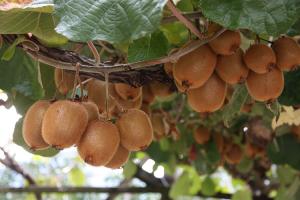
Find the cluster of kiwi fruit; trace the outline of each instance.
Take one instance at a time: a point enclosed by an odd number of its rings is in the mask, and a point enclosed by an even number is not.
[[[241,48],[241,33],[238,31],[227,30],[214,40],[185,55],[174,63],[166,63],[164,67],[167,74],[173,77],[178,91],[187,93],[189,106],[195,111],[203,113],[213,112],[221,108],[224,104],[228,86],[245,82],[249,93],[254,100],[265,102],[271,102],[280,96],[284,87],[284,80],[283,71],[289,71],[295,69],[300,63],[300,47],[294,39],[289,37],[281,37],[274,41],[271,46],[258,42],[252,45],[244,52]]]
[[[123,84],[109,84],[111,96],[106,97],[105,82],[98,80],[91,79],[87,84],[85,88],[88,92],[88,98],[65,100],[52,100],[54,101],[42,100],[38,101],[31,106],[24,117],[23,126],[23,137],[28,146],[33,150],[38,150],[53,147],[57,149],[63,149],[76,145],[79,156],[87,163],[94,166],[104,166],[114,169],[119,168],[126,163],[132,151],[138,151],[146,149],[151,143],[153,139],[153,130],[151,121],[148,115],[143,111],[139,109],[142,105],[141,97],[142,89]],[[55,69],[55,83],[60,93],[65,94],[72,90],[74,86],[75,75],[59,69]],[[110,99],[108,109],[105,109],[106,99]],[[107,114],[112,117],[106,119]]]
[[[244,146],[243,147],[239,144],[238,143],[234,143],[232,139],[227,137],[224,137],[222,134],[218,133],[210,132],[212,131],[207,128],[202,126],[200,126],[194,130],[193,135],[194,140],[197,144],[204,145],[210,141],[212,139],[214,142],[218,151],[221,156],[220,165],[224,165],[225,161],[228,164],[232,165],[236,165],[240,163],[244,155],[245,156],[249,158],[262,157],[265,155],[265,149],[262,147],[254,143],[254,142],[247,138]]]

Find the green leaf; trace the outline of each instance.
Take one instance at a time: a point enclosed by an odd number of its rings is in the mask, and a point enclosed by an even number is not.
[[[167,24],[163,24],[160,28],[161,30],[165,35],[169,42],[170,43],[174,45],[179,45],[183,44],[187,41],[188,41],[189,36],[189,32],[188,30],[182,23],[178,22],[173,22],[175,23]]]
[[[30,150],[30,149],[25,142],[22,135],[22,127],[23,119],[21,119],[16,123],[13,135],[13,142],[18,145],[21,146],[27,151],[33,154],[42,156],[47,157],[52,157],[57,154],[59,153],[59,151],[53,148],[49,148],[44,150],[40,150],[34,151]]]
[[[239,114],[242,107],[246,101],[248,97],[248,92],[246,87],[243,83],[242,85],[237,85],[231,98],[228,104],[224,107],[223,114],[223,119],[225,126],[230,127],[230,123],[234,118],[237,114]]]
[[[288,34],[290,36],[295,36],[300,35],[300,17],[295,24],[289,29]]]
[[[54,0],[55,6],[55,14],[61,19],[60,22],[56,28],[56,31],[62,34],[71,40],[76,41],[104,40],[113,43],[124,43],[138,39],[145,36],[150,33],[154,32],[158,28],[162,14],[163,9],[167,1],[165,0],[138,1],[134,0],[84,0],[86,1],[78,0]]]
[[[278,100],[279,100],[279,103],[283,105],[290,106],[300,104],[300,70],[296,70],[298,71],[294,71],[285,73],[285,85],[283,93],[281,95]]]
[[[212,179],[210,178],[212,177],[207,176],[202,183],[201,191],[203,195],[204,194],[206,196],[213,196],[216,192],[216,185]]]
[[[300,4],[298,0],[280,0],[282,1],[274,0],[233,0],[229,1],[219,0],[199,0],[200,7],[204,15],[211,20],[220,24],[227,28],[232,29],[249,29],[258,34],[266,34],[274,36],[277,36],[281,34],[286,33],[289,28],[295,23],[299,16]]]
[[[277,169],[277,174],[281,184],[284,185],[288,185],[292,183],[297,176],[298,171],[295,170],[288,166],[278,166]]]
[[[38,100],[44,96],[44,91],[39,82],[38,81],[38,74],[37,63],[30,58],[20,49],[16,49],[14,57],[9,61],[0,61],[0,89],[12,94],[19,93],[34,100]],[[5,48],[0,49],[0,58],[4,54]]]
[[[232,199],[233,200],[252,200],[252,194],[250,190],[248,189],[243,189],[245,190],[240,190],[233,194]]]
[[[6,61],[10,61],[14,55],[15,54],[16,46],[25,40],[26,39],[22,36],[18,38],[14,41],[14,43],[9,46],[3,54],[1,59]]]
[[[85,183],[85,175],[80,168],[76,167],[74,167],[68,174],[68,179],[70,180],[71,184],[73,184],[75,186],[83,186]]]
[[[268,156],[273,163],[278,164],[287,164],[296,169],[300,170],[300,158],[299,156],[295,156],[295,154],[290,152],[300,152],[300,144],[295,138],[292,134],[286,134],[284,135],[276,138],[274,142],[268,146],[267,150]]]
[[[243,157],[243,158],[239,164],[237,166],[237,170],[242,173],[247,173],[251,171],[253,167],[254,162],[253,159],[247,158],[248,157]]]
[[[134,62],[153,59],[162,57],[163,56],[167,55],[168,51],[168,42],[166,38],[162,32],[158,31],[149,36],[139,39],[130,44],[128,51],[128,62]]]
[[[39,0],[22,8],[17,8],[6,11],[0,11],[0,34],[20,34],[31,33],[37,37],[42,41],[50,45],[61,45],[66,43],[67,39],[63,36],[57,33],[54,29],[56,25],[56,19],[51,13],[53,10],[53,4],[49,3],[51,1]]]
[[[131,178],[136,174],[137,170],[137,167],[130,159],[125,165],[123,168],[123,174],[125,178],[129,179]]]
[[[210,140],[206,145],[205,143],[205,147],[207,154],[207,158],[208,162],[210,162],[212,164],[217,164],[219,161],[221,157],[220,158],[220,154],[217,148],[216,143],[212,140]]]

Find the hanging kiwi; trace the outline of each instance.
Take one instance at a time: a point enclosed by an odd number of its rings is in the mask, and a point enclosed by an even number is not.
[[[243,156],[243,152],[241,148],[238,144],[235,144],[231,145],[230,149],[226,152],[225,157],[226,162],[233,165],[236,164],[240,163],[241,160]]]
[[[204,85],[196,89],[190,90],[187,93],[188,98],[188,102],[192,109],[198,112],[213,112],[221,108],[224,102],[226,95],[227,88],[227,84],[222,80],[215,74],[213,74]]]
[[[46,111],[50,105],[50,101],[41,100],[36,102],[28,109],[28,110],[24,118],[22,130],[22,134],[25,142],[32,150],[38,150],[46,148],[49,146],[44,140],[42,137],[42,122]]]
[[[187,90],[188,89],[194,89],[199,87],[203,85],[209,78],[215,69],[217,58],[216,54],[212,51],[208,45],[203,45],[194,51],[180,58],[173,68],[173,75],[178,84]]]
[[[154,101],[155,97],[149,85],[145,85],[144,87],[143,85],[142,92],[143,100],[142,98],[143,103],[150,104]]]
[[[173,76],[173,68],[174,64],[170,62],[166,63],[164,65],[164,70],[169,77],[172,78]]]
[[[258,101],[268,101],[273,100],[278,98],[282,92],[284,88],[284,78],[283,74],[279,69],[275,68],[268,72],[264,74],[258,74],[256,73],[251,71],[248,76],[246,82],[246,84],[248,91],[252,98]]]
[[[216,54],[225,55],[231,55],[235,53],[239,48],[241,44],[241,36],[239,31],[235,31],[227,30],[215,39],[210,42],[209,43],[210,46]]]
[[[200,144],[204,144],[208,142],[210,139],[210,135],[211,135],[209,130],[207,128],[203,127],[199,127],[194,131],[193,135],[194,139],[196,142],[196,143]]]
[[[80,156],[85,162],[91,165],[96,166],[103,166],[110,162],[113,158],[118,149],[120,142],[120,135],[117,127],[113,123],[106,121],[101,120],[97,120],[89,123],[87,128],[85,132],[79,141],[77,149]]]
[[[300,65],[300,47],[295,40],[289,37],[282,37],[278,39],[273,43],[272,47],[275,52],[277,60],[277,67],[282,70],[287,71],[293,70],[294,69]]]
[[[61,94],[66,95],[69,91],[73,89],[74,86],[75,74],[73,74],[65,70],[59,69],[60,68],[55,68],[54,77],[56,87]]]
[[[142,94],[142,88],[140,87],[136,88],[131,86],[127,84],[121,83],[117,83],[113,85],[116,92],[122,99],[126,101],[129,100],[134,101],[138,99]]]
[[[150,84],[150,88],[153,95],[154,93],[154,96],[160,97],[164,98],[162,97],[167,97],[173,94],[172,87],[171,89],[172,85],[171,83],[163,83],[156,81],[155,81]]]
[[[244,61],[248,68],[257,73],[260,74],[266,73],[276,66],[276,57],[274,51],[268,46],[264,44],[254,44],[248,49],[244,55]]]
[[[80,138],[85,130],[88,123],[88,113],[84,106],[80,103],[67,100],[59,100],[50,105],[45,113],[44,118],[42,124],[42,136],[46,143],[58,149],[63,149],[71,146],[78,142]]]
[[[213,138],[219,153],[222,153],[224,148],[224,139],[221,133],[214,133],[213,136]]]
[[[154,133],[154,138],[157,142],[158,141],[167,135],[169,127],[168,127],[166,122],[164,120],[164,115],[160,113],[152,113],[151,117],[151,121]]]
[[[117,93],[114,87],[112,86],[110,86],[109,91],[110,89],[110,94],[117,105],[117,107],[120,106],[121,108],[126,110],[127,109],[137,108],[137,109],[141,108],[142,104],[143,97],[142,94],[135,100],[125,100],[120,97]]]
[[[130,152],[125,148],[121,145],[120,144],[116,152],[113,157],[105,166],[106,167],[113,169],[118,169],[122,167],[128,160],[130,155]]]
[[[116,123],[119,129],[121,138],[121,143],[124,147],[130,151],[137,151],[146,149],[151,143],[153,139],[153,130],[150,118],[148,116],[146,113],[140,110],[136,109],[129,109],[123,113],[117,121]]]
[[[82,102],[82,104],[86,109],[88,113],[88,122],[99,119],[100,115],[99,117],[99,111],[97,105],[93,102]]]
[[[216,71],[222,80],[229,84],[233,84],[240,83],[246,80],[249,70],[245,64],[243,60],[244,52],[240,49],[238,49],[234,54],[227,56],[218,56],[217,64],[216,67]]]
[[[105,83],[106,82],[94,79],[87,83],[88,96],[88,100],[94,102],[98,107],[100,113],[101,113],[105,112],[106,108],[106,103],[105,105],[106,97]],[[110,97],[108,97],[109,105],[109,111],[111,111],[114,109],[115,105],[115,104],[114,100]],[[110,86],[111,88],[111,85]]]

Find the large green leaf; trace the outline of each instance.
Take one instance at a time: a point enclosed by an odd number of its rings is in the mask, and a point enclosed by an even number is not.
[[[287,72],[285,75],[285,85],[284,90],[280,97],[279,98],[279,103],[285,105],[290,106],[300,104],[300,70],[296,70],[298,71]]]
[[[128,62],[135,62],[144,60],[148,60],[161,57],[165,55],[167,55],[168,47],[168,42],[166,38],[162,32],[155,32],[149,36],[139,39],[130,44],[128,51]]]
[[[21,146],[27,151],[33,154],[34,154],[46,157],[51,157],[59,153],[59,150],[53,149],[55,148],[50,148],[43,150],[34,151],[30,150],[30,149],[25,142],[22,135],[22,127],[23,119],[21,119],[16,123],[13,136],[13,142],[18,145]]]
[[[1,89],[9,93],[19,93],[31,99],[36,100],[42,98],[44,95],[44,91],[39,82],[38,81],[38,72],[37,63],[30,58],[20,49],[16,49],[14,56],[10,61],[0,61],[0,89]],[[6,48],[2,48],[0,51],[0,58],[4,54]]]
[[[300,35],[300,17],[295,24],[289,29],[288,33],[291,37],[292,36]]]
[[[211,20],[216,22],[230,29],[235,29],[244,28],[249,29],[259,34],[266,34],[276,36],[283,33],[286,33],[289,28],[293,25],[299,16],[300,4],[299,0],[230,0],[226,1],[222,0],[199,0],[200,6],[205,16]]]
[[[138,0],[140,1],[132,0],[84,0],[86,1],[78,0],[54,0],[56,15],[60,17],[60,22],[56,28],[56,31],[62,34],[71,40],[78,41],[103,40],[113,43],[124,43],[143,37],[157,29],[160,23],[160,20],[162,16],[162,11],[166,3],[166,0]]]
[[[4,11],[0,11],[0,34],[20,34],[31,33],[37,37],[42,41],[50,45],[59,45],[64,44],[68,41],[65,37],[57,33],[54,29],[56,25],[56,18],[52,14],[53,8],[53,4],[48,0],[37,0],[32,2],[33,3],[21,8],[15,8],[10,10]]]

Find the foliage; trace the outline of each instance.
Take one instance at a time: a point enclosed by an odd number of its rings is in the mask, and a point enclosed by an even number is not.
[[[169,196],[173,198],[196,195],[200,193],[206,196],[214,196],[217,192],[234,193],[232,199],[252,199],[254,190],[264,190],[267,197],[275,192],[276,199],[298,199],[300,183],[299,177],[300,161],[296,153],[300,150],[300,143],[291,132],[292,125],[297,125],[291,117],[283,126],[275,127],[271,125],[280,118],[280,112],[288,106],[293,106],[296,111],[300,102],[300,87],[299,70],[285,73],[285,89],[276,102],[255,102],[249,95],[245,83],[228,87],[233,93],[226,96],[226,105],[221,109],[210,114],[194,112],[188,105],[185,93],[174,92],[167,97],[157,97],[150,107],[151,112],[161,113],[170,130],[165,133],[166,136],[153,142],[145,152],[133,153],[123,169],[124,177],[128,179],[133,178],[139,168],[135,165],[145,158],[155,160],[154,169],[163,166],[166,175],[176,179],[170,187]],[[74,47],[94,40],[98,51],[102,48],[95,42],[101,40],[108,52],[101,54],[101,61],[106,64],[143,62],[164,57],[175,51],[180,51],[190,44],[191,40],[197,39],[184,24],[175,20],[165,23],[163,19],[168,19],[172,14],[166,5],[167,0],[89,0],[85,1],[73,0],[35,0],[27,5],[16,4],[10,9],[0,3],[0,33],[4,39],[4,44],[0,50],[0,89],[7,93],[9,104],[13,105],[22,116],[35,101],[42,99],[65,98],[56,94],[53,66],[49,66],[31,58],[25,51],[24,42],[36,41],[46,48],[55,47],[65,52],[74,51]],[[261,43],[268,44],[264,40],[271,38],[275,39],[284,33],[293,36],[300,35],[300,3],[296,0],[247,0],[243,1],[235,0],[230,1],[212,0],[178,0],[177,5],[178,10],[184,12],[202,12],[201,23],[197,20],[192,20],[203,34],[207,32],[205,24],[212,21],[228,29],[240,30],[243,35],[243,47],[255,42],[256,38],[262,38]],[[51,148],[40,151],[31,151],[25,143],[21,133],[22,119],[15,125],[14,142],[33,154],[49,157],[56,155],[59,151]],[[228,161],[228,150],[221,151],[217,140],[218,134],[222,135],[225,146],[236,145],[241,148],[242,154],[239,164],[233,164]],[[222,168],[231,174],[234,182],[238,182],[243,179],[235,191],[230,190],[222,185],[220,180],[214,177]],[[80,169],[79,165],[70,168],[67,182],[77,186],[85,184],[85,175]],[[200,125],[208,128],[211,134],[208,142],[204,144],[196,143],[192,134]],[[259,184],[244,186],[249,182],[255,182],[269,180],[271,184],[259,189]],[[253,155],[248,154],[247,147],[250,142],[259,150]],[[123,80],[128,68],[119,73],[112,74],[114,77],[119,76],[119,80]],[[86,56],[93,56],[85,45],[80,54]],[[145,72],[145,76],[155,81],[153,72]],[[14,42],[7,39],[7,35],[14,36]],[[133,75],[138,81],[144,84],[143,79]],[[141,70],[147,71],[148,65]],[[261,123],[253,124],[253,120]],[[177,87],[172,85],[172,91]],[[271,164],[276,168],[275,173]],[[171,84],[168,80],[164,84]],[[34,54],[38,52],[28,51]],[[271,186],[276,185],[275,189]]]

